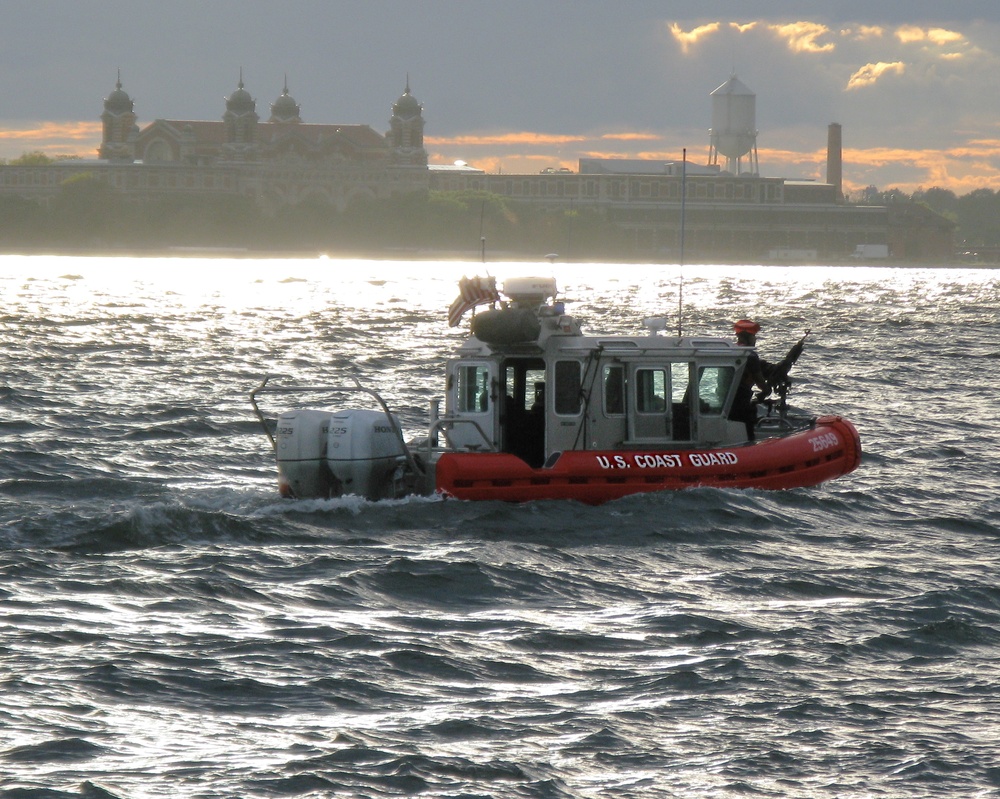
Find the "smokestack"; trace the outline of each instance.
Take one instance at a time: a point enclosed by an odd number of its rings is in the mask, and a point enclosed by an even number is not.
[[[831,123],[828,128],[828,140],[826,176],[827,182],[835,187],[836,202],[841,202],[843,198],[842,183],[842,126],[838,123]]]

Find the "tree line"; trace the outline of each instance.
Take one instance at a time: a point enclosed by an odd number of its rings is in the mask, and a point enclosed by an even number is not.
[[[383,250],[445,250],[472,254],[478,251],[484,237],[491,252],[583,254],[612,258],[631,249],[627,234],[598,209],[544,210],[497,195],[474,191],[415,194],[386,199],[360,201],[343,210],[316,198],[269,213],[251,198],[233,195],[204,196],[180,193],[131,201],[93,174],[83,173],[67,179],[46,205],[14,195],[0,195],[0,250],[38,247],[159,249],[169,247],[220,247],[256,250],[309,251],[341,253]],[[858,204],[884,205],[902,203],[920,203],[956,223],[956,245],[969,250],[1000,247],[1000,192],[982,188],[960,197],[948,189],[930,188],[907,194],[894,187],[884,191],[870,185],[856,196]],[[27,165],[52,163],[52,157],[33,151],[9,163]]]
[[[360,254],[388,250],[403,253],[425,250],[456,252],[475,258],[485,239],[490,252],[584,254],[609,257],[628,251],[629,239],[598,210],[545,211],[481,191],[415,193],[384,199],[362,199],[343,209],[315,197],[268,213],[253,198],[235,195],[205,195],[180,193],[136,199],[128,198],[93,174],[81,173],[66,180],[46,205],[14,195],[0,195],[0,251],[46,247],[112,250],[129,249],[208,248]]]
[[[1000,192],[986,188],[978,189],[964,195],[957,195],[953,191],[941,188],[920,189],[910,195],[894,187],[883,191],[874,186],[869,186],[860,193],[859,204],[878,205],[887,205],[910,202],[924,205],[956,224],[955,244],[965,250],[1000,247]]]

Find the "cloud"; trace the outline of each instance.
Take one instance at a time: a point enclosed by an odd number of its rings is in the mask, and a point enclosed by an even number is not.
[[[880,26],[860,25],[854,28],[846,28],[841,31],[841,36],[852,39],[856,41],[866,41],[883,37],[885,30]]]
[[[33,127],[0,129],[0,141],[17,141],[34,143],[42,141],[51,143],[55,141],[74,142],[89,141],[101,135],[102,127],[101,122],[76,121],[72,122],[49,122],[33,123]]]
[[[957,157],[974,157],[978,158],[989,157],[1000,157],[1000,139],[973,139],[962,145],[950,149],[950,153]]]
[[[911,25],[906,25],[898,28],[895,32],[895,36],[901,43],[906,44],[918,42],[926,42],[937,45],[951,44],[960,41],[964,41],[965,37],[958,32],[940,28],[933,28],[927,29]]]
[[[803,21],[798,21],[793,23],[783,24],[772,24],[767,27],[785,41],[787,45],[792,52],[820,53],[829,52],[835,50],[835,46],[832,42],[821,43],[817,40],[831,31],[825,24]]]
[[[434,146],[456,145],[465,146],[504,146],[513,145],[546,146],[578,143],[586,140],[585,136],[575,135],[547,134],[527,131],[485,134],[470,134],[451,137],[439,137],[429,136],[425,137],[425,143]]]
[[[866,64],[851,75],[846,86],[846,90],[863,88],[875,84],[884,74],[891,73],[902,75],[905,71],[905,64],[899,61],[894,62],[879,62]]]
[[[932,148],[876,147],[844,150],[845,177],[850,175],[856,178],[849,187],[853,192],[871,184],[884,188],[898,188],[908,193],[931,187],[946,188],[961,196],[977,189],[995,187],[1000,179],[1000,139],[973,139],[950,147]]]
[[[682,52],[686,54],[691,46],[695,44],[701,39],[718,31],[721,26],[720,22],[713,22],[711,23],[699,26],[689,31],[685,31],[676,23],[671,23],[670,28],[671,35],[680,44]]]
[[[68,121],[64,122],[38,122],[26,123],[24,127],[7,127],[0,130],[0,159],[9,159],[16,158],[27,152],[42,152],[52,156],[67,155],[79,155],[83,157],[93,157],[101,143],[102,127],[101,122],[85,121]]]
[[[655,141],[660,139],[661,135],[650,133],[626,132],[616,133],[604,134],[600,136],[600,140],[635,141]]]
[[[748,23],[742,23],[730,22],[729,26],[741,33],[745,33],[756,28],[759,23],[755,21]]]

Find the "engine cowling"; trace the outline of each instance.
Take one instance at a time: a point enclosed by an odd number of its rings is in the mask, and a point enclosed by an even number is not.
[[[393,497],[393,476],[405,457],[403,444],[398,433],[398,421],[389,419],[383,411],[354,409],[335,412],[330,416],[326,444],[326,466],[343,493],[360,495],[370,499]]]
[[[311,410],[295,410],[283,413],[278,417],[275,435],[276,458],[279,476],[279,490],[282,496],[298,498],[325,498],[339,493],[325,462],[329,424],[331,415],[329,411]]]

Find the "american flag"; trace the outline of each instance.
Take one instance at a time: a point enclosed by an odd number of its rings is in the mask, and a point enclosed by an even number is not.
[[[463,277],[459,282],[460,294],[451,305],[448,314],[449,327],[458,326],[465,312],[481,304],[498,302],[500,297],[496,287],[496,279],[492,277]]]

